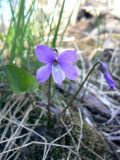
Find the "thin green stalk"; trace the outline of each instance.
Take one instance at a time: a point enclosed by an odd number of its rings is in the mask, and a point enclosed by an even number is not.
[[[12,20],[11,20],[7,33],[4,43],[4,45],[0,53],[2,55],[4,51],[4,49],[7,47],[8,43],[9,36],[12,26]]]
[[[12,4],[12,3],[13,2],[9,1],[11,11],[12,17],[12,18],[15,24],[16,24],[15,11],[15,9],[13,9]],[[15,7],[16,9],[16,4]]]
[[[95,64],[89,72],[84,80],[76,92],[68,103],[64,110],[63,111],[63,112],[67,111],[65,110],[68,109],[76,98],[80,91],[84,85],[88,78],[94,70],[97,65],[101,63],[99,61],[95,63]]]
[[[20,55],[23,51],[24,46],[25,36],[26,36],[28,27],[32,13],[33,13],[35,4],[35,0],[33,0],[31,5],[26,15],[24,16],[23,21],[23,25],[21,25],[21,33],[19,37],[19,41],[21,42],[19,46],[18,54],[19,54],[21,59],[24,58]],[[26,18],[26,22],[25,20]]]
[[[18,16],[17,24],[15,26],[15,33],[12,43],[12,45],[10,53],[10,63],[13,63],[13,61],[15,57],[16,54],[17,40],[21,32],[21,31],[20,27],[23,22],[24,10],[25,5],[25,1],[23,0],[24,1],[21,0],[20,3],[19,11]]]
[[[21,61],[24,60],[23,56],[24,58],[23,52],[25,39],[26,37],[27,31],[29,24],[31,16],[34,10],[35,2],[35,0],[32,0],[32,2],[26,14],[25,10],[26,12],[25,5],[26,1],[24,0],[20,0],[19,5],[19,9],[17,14],[15,18],[14,16],[16,15],[13,12],[12,8],[11,7],[12,13],[13,19],[12,17],[14,24],[14,35],[12,39],[10,54],[10,63],[14,63],[13,62],[17,56],[18,57],[21,59]]]
[[[64,5],[65,4],[65,0],[63,0],[63,1],[61,9],[60,14],[56,28],[54,35],[54,37],[52,43],[52,48],[56,48],[56,42],[57,38],[60,25],[63,13]]]
[[[25,17],[26,18],[28,16],[26,23],[24,26],[23,32],[22,35],[23,37],[25,33],[28,26],[28,24],[30,21],[31,16],[34,10],[35,2],[35,0],[33,0],[31,5]]]
[[[65,33],[70,23],[71,19],[72,16],[75,9],[76,9],[76,5],[78,4],[78,1],[77,1],[70,14],[68,18],[67,24],[66,25],[61,36],[60,40],[59,47],[61,47],[61,44]]]
[[[48,90],[48,99],[47,112],[48,112],[47,123],[48,128],[50,128],[51,124],[51,110],[50,106],[51,98],[51,75],[49,79]]]
[[[52,30],[52,26],[54,19],[55,11],[58,1],[59,0],[56,0],[56,1],[52,14],[52,19],[50,24],[49,25],[49,29],[50,27],[47,40],[46,44],[48,45],[49,41],[49,38]]]

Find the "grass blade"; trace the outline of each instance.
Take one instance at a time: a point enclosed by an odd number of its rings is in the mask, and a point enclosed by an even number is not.
[[[61,9],[60,14],[56,28],[54,35],[54,37],[52,43],[52,48],[55,48],[56,46],[56,42],[57,38],[60,25],[63,13],[64,6],[65,2],[65,0],[63,0],[62,6]]]

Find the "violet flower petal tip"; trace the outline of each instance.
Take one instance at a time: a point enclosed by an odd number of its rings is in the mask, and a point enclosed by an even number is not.
[[[72,50],[65,50],[67,51],[63,51],[58,57],[58,63],[66,62],[67,63],[72,63],[76,61],[77,60],[77,56],[76,51]]]
[[[99,68],[102,73],[103,73],[104,77],[106,80],[106,81],[108,84],[110,88],[110,89],[115,90],[116,89],[116,85],[109,71],[109,70],[108,66],[106,62],[100,62],[100,67]]]
[[[60,65],[65,74],[68,79],[73,80],[78,76],[77,70],[76,69],[74,65],[69,63],[61,63]]]
[[[54,61],[55,57],[55,55],[53,51],[48,47],[44,45],[37,45],[35,49],[35,54],[38,60],[43,63],[52,63],[50,62]]]
[[[50,76],[52,70],[51,65],[46,65],[44,66],[39,68],[37,71],[36,75],[36,79],[37,79],[39,83],[44,83]]]
[[[114,90],[116,89],[116,85],[110,74],[111,73],[106,73],[104,76],[106,80],[106,81],[111,89]]]

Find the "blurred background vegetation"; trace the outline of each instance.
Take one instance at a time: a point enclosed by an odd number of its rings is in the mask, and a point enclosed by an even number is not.
[[[119,54],[120,38],[120,0],[32,0],[0,0],[0,121],[1,125],[0,130],[0,135],[1,139],[0,146],[0,160],[19,160],[23,159],[36,160],[70,160],[116,160],[120,160],[120,144],[119,140],[120,118],[119,106],[120,102],[119,93],[120,75],[119,64],[120,58]],[[35,76],[37,70],[41,65],[36,59],[34,53],[34,49],[37,44],[45,44],[52,48],[56,48],[60,51],[69,48],[77,50],[78,57],[77,68],[79,75],[78,79],[74,82],[66,80],[63,86],[59,87],[52,84],[52,96],[51,107],[53,118],[52,124],[53,126],[51,130],[47,130],[46,121],[47,117],[46,110],[48,90],[47,84],[38,86]],[[103,77],[96,70],[84,87],[82,91],[63,117],[58,118],[55,114],[62,111],[70,98],[75,92],[83,80],[94,63],[97,59],[101,59],[109,63],[110,70],[116,82],[118,90],[112,92],[106,87],[106,83]]]

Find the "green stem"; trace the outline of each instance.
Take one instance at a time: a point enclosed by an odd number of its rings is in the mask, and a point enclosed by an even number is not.
[[[54,35],[53,41],[52,42],[52,46],[51,44],[52,48],[56,48],[56,41],[58,36],[58,32],[60,27],[62,17],[64,8],[65,0],[63,0],[62,6],[60,12],[58,21]]]
[[[91,74],[97,65],[101,63],[100,62],[96,62],[95,64],[89,72],[83,82],[78,89],[71,99],[68,103],[64,110],[62,111],[65,112],[66,111],[76,98],[80,91],[84,85],[88,78]]]
[[[51,75],[49,79],[48,90],[48,99],[47,112],[48,112],[47,123],[48,128],[50,128],[51,122],[51,111],[50,107],[51,95]]]

